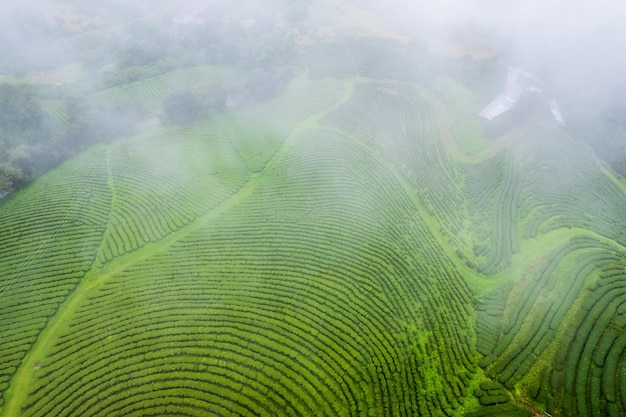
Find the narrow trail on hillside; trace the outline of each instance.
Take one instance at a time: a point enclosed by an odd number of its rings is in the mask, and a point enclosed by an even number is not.
[[[158,241],[147,244],[141,248],[123,255],[102,266],[96,261],[77,286],[60,307],[56,315],[49,320],[46,327],[21,363],[11,382],[7,392],[5,408],[1,415],[6,417],[20,415],[21,407],[30,393],[29,389],[36,375],[35,364],[39,363],[44,369],[46,352],[52,347],[61,333],[68,328],[68,323],[78,307],[84,302],[88,294],[101,288],[109,278],[167,248],[249,197],[263,179],[283,157],[291,145],[301,133],[312,127],[317,126],[318,121],[338,108],[352,97],[356,80],[347,80],[342,94],[333,104],[307,117],[295,125],[280,147],[260,173],[251,176],[250,180],[235,193],[201,216]],[[115,192],[112,186],[111,193]]]
[[[385,158],[375,149],[361,141],[356,137],[343,130],[326,125],[320,124],[317,128],[335,133],[349,140],[358,146],[364,149],[371,155],[377,158],[393,175],[395,179],[413,205],[421,214],[426,219],[426,223],[430,231],[444,250],[449,259],[455,260],[457,256],[454,248],[450,245],[447,238],[442,234],[438,225],[436,225],[437,220],[427,212],[414,187],[397,168],[394,163]],[[467,267],[465,263],[454,262],[457,268],[468,282],[471,288],[476,282],[480,281],[479,286],[488,281],[481,277],[474,271]]]

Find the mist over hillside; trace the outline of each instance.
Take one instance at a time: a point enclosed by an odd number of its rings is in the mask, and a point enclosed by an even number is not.
[[[26,98],[35,112],[36,103],[53,114],[34,123],[26,118],[16,121],[39,131],[36,139],[8,127],[2,135],[2,189],[18,188],[67,157],[91,144],[134,131],[156,116],[165,121],[143,102],[103,103],[91,98],[96,92],[203,64],[226,66],[245,72],[246,80],[235,85],[219,82],[221,91],[210,91],[214,87],[201,86],[198,94],[173,119],[184,120],[207,115],[222,107],[231,94],[229,103],[268,98],[285,86],[291,77],[306,68],[301,61],[308,42],[335,39],[383,39],[408,55],[407,62],[400,64],[404,73],[452,73],[473,89],[483,104],[504,85],[507,64],[520,67],[540,78],[560,104],[570,133],[588,144],[620,174],[626,173],[623,107],[626,86],[620,75],[626,67],[619,45],[626,37],[620,21],[621,7],[608,0],[600,4],[528,1],[508,6],[495,1],[443,1],[434,5],[417,2],[335,1],[307,2],[266,1],[262,4],[247,2],[198,1],[118,2],[93,3],[32,0],[4,5],[0,33],[0,74],[5,82],[31,84],[36,97]],[[390,61],[380,51],[369,50],[369,62]],[[314,56],[319,67],[334,57]],[[171,87],[171,94],[185,94],[184,89]],[[5,112],[17,112],[7,104]]]
[[[507,4],[494,0],[445,0],[438,2],[395,0],[175,0],[137,1],[24,0],[0,5],[0,416],[425,416],[440,417],[623,416],[626,405],[626,106],[624,6],[608,0],[593,3],[531,0]]]

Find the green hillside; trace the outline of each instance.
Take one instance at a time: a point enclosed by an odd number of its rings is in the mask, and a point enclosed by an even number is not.
[[[230,85],[233,71],[229,71],[223,68],[208,66],[198,66],[175,71],[145,80],[137,81],[112,88],[93,94],[92,100],[100,106],[105,106],[127,108],[138,108],[147,113],[158,113],[161,109],[163,100],[169,94],[184,91],[200,91],[216,85]]]
[[[476,137],[479,126],[468,127],[470,144],[464,143],[463,124],[473,112],[466,90],[447,79],[424,85],[347,71],[342,79],[322,78],[334,69],[322,68],[308,79],[297,78],[280,97],[182,127],[153,128],[136,136],[94,147],[62,164],[0,204],[0,416],[144,416],[148,415],[227,416],[530,416],[532,411],[561,415],[620,416],[626,408],[626,192],[585,147],[542,116],[492,142]]]

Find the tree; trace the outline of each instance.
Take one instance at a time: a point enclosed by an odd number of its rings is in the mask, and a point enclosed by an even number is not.
[[[187,123],[201,118],[210,116],[223,110],[226,106],[228,93],[222,86],[216,86],[206,90],[193,93],[189,91],[172,93],[163,100],[163,113],[164,119],[167,123],[180,124]]]
[[[203,113],[209,116],[219,112],[223,110],[226,106],[226,102],[228,97],[228,93],[225,88],[219,86],[215,86],[199,93],[199,97],[202,103],[202,113]]]
[[[266,100],[278,94],[284,89],[291,79],[293,74],[288,67],[274,69],[273,71],[269,71],[262,68],[255,68],[250,71],[247,76],[243,86],[244,92],[248,97],[248,99],[253,101]]]
[[[73,96],[66,96],[63,103],[68,122],[66,127],[64,141],[70,147],[78,148],[82,140],[87,136],[95,134],[90,130],[89,106],[84,98]]]
[[[27,84],[19,84],[15,85],[4,83],[0,85],[0,136],[7,145],[14,146],[24,143],[32,143],[41,141],[43,134],[43,111],[36,97],[33,87]]]
[[[163,101],[163,113],[165,121],[172,124],[183,124],[198,119],[202,113],[203,108],[201,100],[194,94],[190,92],[179,92],[168,95]]]

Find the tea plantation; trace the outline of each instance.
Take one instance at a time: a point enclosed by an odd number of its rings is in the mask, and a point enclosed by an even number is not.
[[[395,81],[362,72],[362,55],[350,45],[328,44],[311,48],[309,54],[346,53],[341,66],[312,69],[310,79],[298,77],[280,97],[185,126],[155,127],[137,135],[87,150],[0,202],[0,416],[529,416],[536,411],[558,416],[621,416],[626,408],[626,192],[586,147],[570,138],[554,123],[538,116],[512,139],[496,139],[481,154],[463,154],[458,115],[443,92],[407,81]],[[141,93],[149,105],[153,89],[169,87],[154,82],[116,96],[111,91],[101,99],[122,100]],[[197,76],[209,84],[214,80],[198,69]]]

